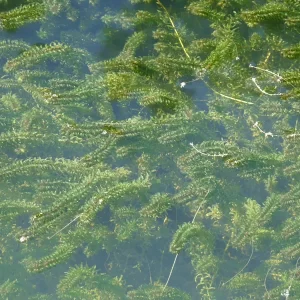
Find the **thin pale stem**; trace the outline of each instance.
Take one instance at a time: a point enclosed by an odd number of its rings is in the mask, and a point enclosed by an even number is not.
[[[67,227],[77,220],[81,215],[79,215],[77,216],[66,225],[61,229],[52,235],[53,236],[48,237],[48,239],[51,239],[52,238],[62,231]]]
[[[247,262],[243,268],[236,274],[234,276],[224,283],[221,285],[223,286],[234,279],[236,277],[247,267],[251,260],[253,255],[254,250],[253,247],[253,241],[252,239],[251,246],[252,244],[252,249],[251,254]]]
[[[161,0],[157,0],[157,4],[163,8],[163,9],[166,13],[170,22],[172,27],[173,27],[175,33],[184,52],[186,56],[190,59],[190,57],[188,53],[187,52],[187,51],[184,46],[180,36],[171,17],[168,11],[164,5],[159,1]]]
[[[178,257],[179,253],[177,253],[174,259],[169,275],[167,280],[163,288],[163,291],[161,292],[164,292],[166,288],[167,287],[172,274]],[[198,208],[191,222],[192,223],[194,223],[195,220],[197,215],[203,204],[203,203],[202,201]],[[206,198],[210,191],[207,191],[206,196],[205,194],[204,199]]]

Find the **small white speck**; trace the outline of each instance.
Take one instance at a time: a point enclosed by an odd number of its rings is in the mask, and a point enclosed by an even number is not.
[[[20,239],[21,244],[22,243],[27,241],[29,237],[27,236],[22,236]]]

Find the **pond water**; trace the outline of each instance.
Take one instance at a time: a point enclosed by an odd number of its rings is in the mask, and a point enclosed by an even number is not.
[[[222,299],[300,299],[299,267],[300,253],[299,225],[300,165],[299,101],[300,91],[300,6],[298,1],[232,1],[134,0],[128,1],[72,0],[30,0],[26,1],[0,1],[0,62],[1,66],[0,125],[0,299]]]

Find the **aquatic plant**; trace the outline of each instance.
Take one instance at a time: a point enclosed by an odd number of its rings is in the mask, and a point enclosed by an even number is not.
[[[299,55],[300,3],[294,0],[274,1],[217,0],[193,1],[131,0],[131,5],[121,10],[103,9],[110,4],[99,1],[36,1],[32,0],[10,7],[1,2],[1,32],[38,27],[39,43],[32,44],[32,39],[1,39],[0,50],[2,67],[0,108],[1,186],[0,216],[1,236],[0,293],[3,298],[28,299],[198,299],[295,299],[300,295],[299,272],[300,243],[299,238],[299,136],[298,123],[300,87]]]

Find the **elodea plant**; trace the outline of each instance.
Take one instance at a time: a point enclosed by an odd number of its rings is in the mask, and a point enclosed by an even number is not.
[[[300,214],[300,135],[298,123],[300,108],[300,4],[298,0],[247,1],[205,0],[200,1],[132,0],[125,3],[93,0],[29,0],[20,2],[0,1],[0,62],[2,66],[0,106],[0,186],[0,294],[3,299],[194,299],[300,299],[300,242],[299,238]]]

